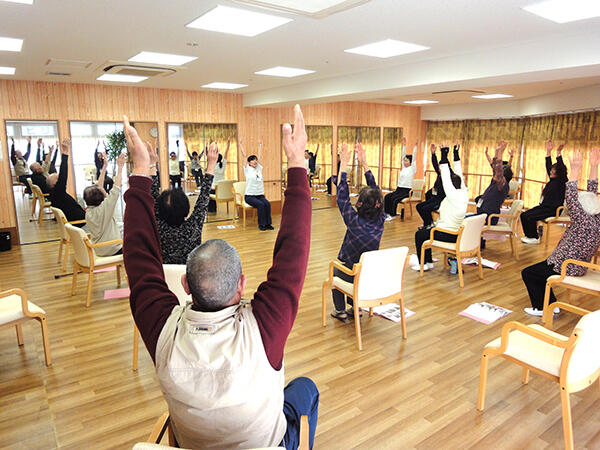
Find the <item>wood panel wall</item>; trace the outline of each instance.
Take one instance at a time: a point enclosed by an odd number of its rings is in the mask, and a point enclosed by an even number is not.
[[[60,138],[69,137],[69,121],[121,121],[123,114],[127,114],[132,122],[156,122],[158,126],[158,139],[160,148],[161,165],[166,168],[167,156],[167,123],[176,122],[237,123],[239,135],[249,153],[255,152],[258,140],[263,140],[264,175],[266,196],[273,202],[281,201],[281,159],[280,124],[293,120],[292,108],[244,108],[242,95],[238,94],[131,87],[9,80],[0,80],[0,145],[2,149],[0,173],[0,229],[16,230],[17,223],[11,184],[9,156],[5,127],[5,120],[57,120]],[[302,106],[306,123],[316,125],[334,125],[334,143],[338,125],[403,127],[410,143],[419,138],[425,138],[426,123],[420,120],[420,108],[355,102],[344,102]],[[163,171],[163,184],[167,185],[167,172]],[[73,190],[73,175],[71,166],[70,189]]]

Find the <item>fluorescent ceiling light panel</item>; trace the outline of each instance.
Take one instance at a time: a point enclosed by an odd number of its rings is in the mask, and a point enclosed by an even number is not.
[[[295,77],[312,73],[316,71],[287,67],[277,66],[275,67],[256,72],[255,74],[290,78],[291,77]]]
[[[0,51],[20,52],[22,47],[23,41],[22,39],[11,38],[5,37],[0,37]]]
[[[2,1],[14,3],[26,4],[31,5],[33,4],[33,0],[0,0]]]
[[[236,0],[237,2],[260,6],[268,8],[307,13],[312,14],[344,4],[351,4],[358,3],[357,0],[352,1],[344,0]]]
[[[476,95],[472,96],[473,98],[484,99],[492,99],[509,98],[513,97],[513,95],[505,94],[497,93],[499,94],[490,94]]]
[[[596,0],[548,0],[525,6],[522,9],[539,16],[557,23],[564,23],[586,19],[600,16],[600,1]]]
[[[198,58],[194,56],[187,56],[163,53],[150,52],[146,51],[142,51],[128,60],[128,61],[135,62],[156,64],[160,64],[172,66],[181,66]]]
[[[220,5],[188,24],[188,27],[250,37],[253,37],[292,21],[291,19],[235,8],[227,7]]]
[[[382,41],[377,42],[345,50],[345,52],[382,58],[387,58],[395,56],[417,52],[430,49],[430,47],[423,46],[391,39],[387,39]]]
[[[15,73],[15,68],[13,67],[6,67],[0,66],[0,75],[14,75]]]
[[[241,84],[222,82],[213,82],[208,84],[201,86],[202,88],[219,89],[225,89],[230,90],[242,88],[248,86],[247,84]]]
[[[409,104],[432,104],[439,103],[439,101],[432,100],[428,100],[422,99],[424,100],[416,100],[404,101],[404,103]]]
[[[111,74],[104,74],[97,78],[98,82],[99,81],[122,82],[137,83],[147,79],[149,77],[129,75]]]

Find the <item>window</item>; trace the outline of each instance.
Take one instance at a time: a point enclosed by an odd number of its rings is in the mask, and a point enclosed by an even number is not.
[[[6,128],[7,136],[14,138],[15,145],[15,149],[21,151],[25,156],[28,148],[28,138],[31,138],[31,151],[27,160],[28,164],[38,161],[42,161],[47,153],[52,149],[53,151],[52,158],[56,154],[55,168],[58,170],[60,163],[60,159],[56,153],[56,144],[58,140],[58,127],[56,122],[48,121],[6,121]],[[40,137],[42,139],[39,153],[38,148],[37,141]],[[8,142],[9,150],[12,143]]]

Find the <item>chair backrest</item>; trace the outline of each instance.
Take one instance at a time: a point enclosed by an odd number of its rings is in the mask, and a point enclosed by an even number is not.
[[[33,184],[32,179],[28,177],[27,179],[26,177],[26,181],[29,187],[32,188],[33,188]]]
[[[418,200],[422,198],[424,194],[425,180],[423,179],[413,179],[412,184],[412,188],[413,192],[412,193],[411,200]]]
[[[521,182],[517,180],[513,179],[509,182],[509,194],[508,194],[510,199],[514,199],[519,191],[521,186]]]
[[[28,177],[28,181],[30,185],[31,189],[33,193],[41,204],[40,208],[43,208],[43,205],[47,202],[39,186],[32,184],[31,180]]]
[[[82,229],[67,223],[65,224],[65,228],[69,236],[74,252],[75,261],[81,266],[86,267],[90,267],[91,263],[89,257],[88,248],[84,241],[88,239],[86,232]]]
[[[181,305],[184,305],[192,301],[192,299],[190,295],[186,293],[181,283],[181,279],[182,275],[186,273],[186,265],[163,264],[163,269],[165,276],[166,283],[169,288],[177,297]]]
[[[512,226],[515,221],[513,217],[518,215],[523,209],[523,204],[524,204],[522,200],[514,200],[511,205],[511,207],[509,211],[509,216],[511,216],[511,218],[507,219],[507,223]]]
[[[61,239],[66,240],[70,239],[69,238],[67,232],[65,228],[65,224],[67,223],[67,220],[64,214],[60,209],[53,207],[49,208],[51,209],[53,213],[59,228],[59,232]]]
[[[458,250],[462,252],[470,251],[475,249],[479,246],[483,227],[486,220],[486,214],[480,214],[464,218],[462,228],[463,226],[462,234],[460,238],[460,247]]]
[[[401,292],[406,259],[408,254],[408,247],[397,247],[388,249],[371,251],[363,253],[360,260],[362,267],[359,277],[358,294],[358,300],[371,300],[384,298]]]
[[[600,369],[600,351],[598,351],[598,344],[600,341],[600,310],[584,315],[575,326],[575,330],[582,330],[581,336],[574,349],[568,364],[567,375],[567,384],[576,383],[589,377]]]
[[[234,180],[222,180],[217,182],[215,186],[215,190],[216,200],[224,201],[229,200],[234,200],[233,188]]]
[[[240,181],[233,183],[233,190],[235,195],[237,196],[238,194],[241,195],[241,200],[243,203],[246,187],[246,182],[244,181]]]

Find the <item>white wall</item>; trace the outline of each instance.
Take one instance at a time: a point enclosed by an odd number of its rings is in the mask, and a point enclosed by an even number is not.
[[[600,108],[600,85],[594,85],[521,100],[491,101],[487,103],[452,105],[424,106],[421,110],[421,120],[450,120],[509,118],[563,112],[596,109]]]

